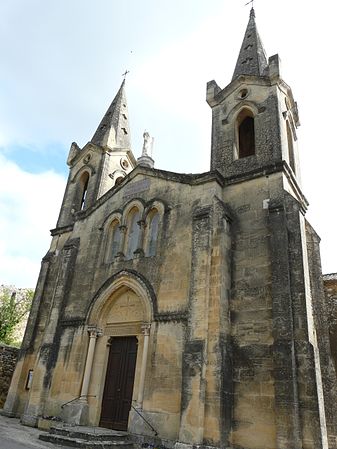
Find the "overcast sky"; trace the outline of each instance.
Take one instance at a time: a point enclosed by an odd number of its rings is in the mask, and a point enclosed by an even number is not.
[[[211,111],[205,101],[206,82],[215,79],[222,89],[230,82],[249,16],[249,6],[245,6],[245,0],[0,0],[0,284],[13,284],[19,287],[35,287],[41,259],[48,249],[50,241],[49,230],[55,226],[64,190],[67,174],[66,158],[71,142],[76,141],[81,147],[90,140],[120,85],[123,71],[130,70],[126,85],[134,153],[137,158],[141,154],[143,130],[148,130],[155,139],[154,156],[156,168],[180,172],[203,172],[209,170],[211,119]],[[335,86],[336,38],[333,33],[337,8],[334,1],[255,0],[257,26],[268,56],[278,53],[281,57],[283,78],[291,87],[299,108],[301,126],[298,131],[303,190],[310,203],[307,217],[321,237],[323,272],[337,272],[336,250],[337,246],[336,217],[337,152],[334,113],[337,97]]]

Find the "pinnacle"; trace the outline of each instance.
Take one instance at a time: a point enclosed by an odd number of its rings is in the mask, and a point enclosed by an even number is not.
[[[255,12],[253,8],[251,8],[249,21],[247,27],[240,51],[233,76],[232,80],[241,75],[263,76],[265,73],[268,66],[266,54],[260,37],[258,33],[255,21]]]
[[[98,127],[91,141],[95,145],[112,148],[130,148],[130,133],[128,119],[128,112],[125,91],[125,79],[124,79],[115,97]]]

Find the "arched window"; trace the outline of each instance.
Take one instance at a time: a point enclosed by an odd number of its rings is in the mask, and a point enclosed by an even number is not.
[[[129,259],[133,258],[134,254],[134,251],[136,251],[138,246],[138,242],[140,230],[138,223],[140,219],[140,213],[137,207],[133,207],[130,211],[128,215],[127,222],[128,235],[127,236],[127,243],[126,258]]]
[[[237,136],[238,154],[238,158],[243,158],[249,156],[255,155],[255,138],[254,117],[252,112],[247,109],[243,109],[239,114],[237,118]]]
[[[159,221],[160,217],[158,211],[154,209],[150,211],[147,226],[148,226],[147,235],[146,250],[145,252],[146,256],[153,256],[156,254],[158,237],[159,225]]]
[[[88,188],[89,178],[89,173],[85,171],[81,176],[80,179],[80,188],[81,196],[80,194],[81,199],[80,204],[80,210],[84,210],[86,207],[86,200]]]
[[[288,120],[286,122],[287,133],[288,151],[289,162],[290,166],[294,173],[295,174],[296,174],[295,167],[294,146],[293,143],[293,138],[290,126]]]
[[[116,219],[114,220],[113,220],[109,227],[109,233],[108,242],[106,250],[106,261],[109,262],[113,261],[115,256],[118,254],[120,246],[121,236],[120,225],[119,221]]]

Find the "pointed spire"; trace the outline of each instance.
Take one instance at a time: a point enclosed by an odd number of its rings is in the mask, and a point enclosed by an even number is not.
[[[249,21],[247,27],[233,76],[232,80],[241,75],[250,75],[261,76],[265,74],[268,64],[266,54],[262,42],[258,33],[255,21],[255,12],[253,8],[251,8]]]
[[[95,145],[112,148],[130,148],[131,146],[127,104],[125,92],[125,79],[124,79],[119,90],[110,106],[104,116],[91,141]]]

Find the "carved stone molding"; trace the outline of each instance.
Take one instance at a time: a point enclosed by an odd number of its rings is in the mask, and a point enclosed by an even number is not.
[[[74,318],[72,319],[67,319],[61,320],[60,325],[63,327],[79,327],[85,324],[85,319],[79,318]]]
[[[141,325],[141,327],[143,335],[148,335],[150,334],[151,324],[152,323],[145,323]]]
[[[188,315],[186,311],[175,311],[171,312],[164,312],[155,314],[154,320],[158,322],[172,322],[187,321],[188,317]]]
[[[103,335],[103,331],[102,329],[95,326],[88,326],[87,330],[90,338],[97,338],[102,336]]]

